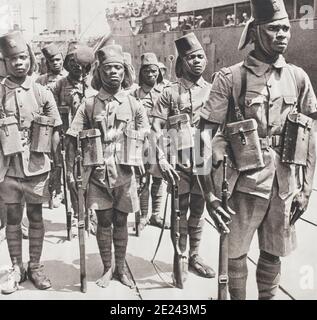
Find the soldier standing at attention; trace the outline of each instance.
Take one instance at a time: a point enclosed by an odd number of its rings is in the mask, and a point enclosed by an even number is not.
[[[40,263],[45,230],[44,229],[42,214],[42,204],[48,201],[49,197],[48,187],[49,183],[50,161],[48,154],[51,150],[50,142],[55,153],[59,140],[59,134],[56,128],[62,123],[52,93],[42,86],[36,83],[31,77],[35,62],[31,54],[31,50],[20,32],[13,32],[0,37],[0,49],[5,59],[8,75],[1,86],[0,98],[2,102],[0,106],[1,124],[7,127],[9,134],[8,141],[1,139],[0,165],[0,195],[6,205],[7,215],[6,237],[10,256],[13,266],[9,273],[6,285],[1,292],[5,294],[12,293],[18,289],[18,284],[29,278],[37,289],[46,289],[52,286],[50,281],[44,273],[43,267]],[[22,238],[21,223],[25,202],[27,207],[27,214],[29,221],[29,252],[30,258],[27,271],[23,268],[22,255]],[[45,125],[45,129],[48,133],[47,137],[36,133],[34,129],[42,120]],[[39,152],[39,148],[46,151],[48,152]],[[53,127],[50,132],[47,126]],[[53,154],[53,159],[57,160]]]
[[[84,94],[87,96],[89,90],[91,90],[87,83],[87,77],[83,80],[83,75],[87,76],[91,68],[91,64],[83,65],[83,62],[78,59],[78,52],[82,57],[93,55],[90,48],[84,45],[71,44],[64,63],[65,68],[69,74],[61,78],[51,85],[51,89],[53,93],[63,123],[60,134],[66,134],[72,120],[79,106],[85,97]],[[61,185],[61,166],[56,169],[55,185],[56,191],[56,199],[53,206],[58,207],[63,198],[63,195]],[[76,195],[71,192],[71,198],[74,211],[77,206],[75,205],[76,201]]]
[[[205,53],[199,41],[192,32],[174,41],[179,55],[176,62],[176,74],[178,81],[165,88],[161,96],[152,113],[153,118],[153,123],[152,127],[158,136],[162,133],[162,130],[169,121],[169,117],[175,115],[175,111],[181,114],[188,115],[190,131],[194,132],[199,122],[201,109],[205,103],[209,96],[211,85],[203,79],[202,75],[206,67],[207,61]],[[180,220],[180,250],[185,253],[187,245],[187,236],[189,236],[189,268],[200,276],[208,278],[216,277],[213,269],[204,263],[199,255],[199,250],[203,229],[203,215],[205,204],[203,196],[198,183],[198,176],[194,171],[195,165],[194,160],[194,145],[188,146],[188,142],[192,139],[189,137],[184,150],[179,150],[176,166],[176,172],[172,169],[176,176],[180,176],[179,187],[179,205],[181,213]],[[170,172],[171,166],[163,154],[158,156],[161,170],[164,178]],[[188,210],[191,211],[187,220],[187,214]],[[181,141],[185,137],[177,137]]]
[[[212,175],[200,177],[209,213],[221,232],[229,232],[229,290],[231,299],[241,300],[246,298],[247,264],[247,256],[254,233],[258,233],[260,254],[256,271],[259,299],[274,299],[279,285],[281,270],[280,258],[288,255],[296,248],[295,230],[294,223],[306,210],[311,193],[316,159],[315,141],[313,135],[313,120],[317,114],[316,98],[308,76],[302,69],[286,62],[283,56],[287,48],[291,36],[289,19],[282,0],[252,0],[251,5],[253,18],[248,22],[240,40],[239,49],[243,49],[248,43],[254,43],[254,48],[242,63],[220,70],[214,81],[208,103],[202,108],[201,132],[208,128],[216,132],[219,126],[226,127],[225,133],[231,144],[231,150],[239,149],[239,153],[228,154],[235,168],[250,167],[254,169],[234,171],[229,176],[230,190],[232,195],[229,204],[236,214],[232,216],[232,223],[227,226],[226,222],[230,218],[224,211],[219,200],[219,191],[217,187],[220,183],[215,167]],[[231,128],[235,128],[235,123],[239,123],[241,129],[244,123],[248,123],[253,131],[254,146],[252,156],[243,153],[246,147],[245,136],[252,143],[246,132],[240,129],[237,139],[233,142]],[[287,134],[291,125],[302,131],[299,144]],[[217,135],[212,144],[214,154],[220,151],[222,142]],[[298,190],[297,169],[302,171],[302,182]],[[262,161],[257,167],[252,163],[255,156]],[[237,110],[246,119],[237,121]],[[297,217],[292,214],[294,207],[297,211]],[[212,187],[212,176],[216,190]],[[236,160],[240,158],[242,162]]]
[[[101,165],[92,167],[90,175],[87,169],[83,176],[89,176],[88,189],[86,201],[87,207],[96,211],[98,223],[96,236],[104,269],[102,277],[96,282],[99,287],[107,287],[113,277],[125,285],[132,288],[134,284],[128,277],[125,268],[125,261],[128,238],[128,230],[127,223],[128,213],[139,211],[136,182],[132,166],[133,161],[129,157],[134,153],[134,149],[127,153],[118,152],[125,150],[125,146],[120,144],[125,138],[128,131],[133,128],[134,132],[133,137],[137,136],[135,129],[139,135],[149,128],[146,112],[141,104],[134,98],[126,93],[122,88],[125,75],[123,51],[120,45],[108,45],[97,51],[99,63],[95,76],[99,78],[95,82],[100,82],[101,88],[96,96],[87,99],[79,107],[68,132],[69,140],[68,179],[70,183],[74,184],[73,169],[75,154],[76,137],[84,129],[100,128],[102,134],[103,152],[99,157],[103,159]],[[115,265],[115,272],[112,274],[112,241],[114,245]],[[138,158],[142,163],[142,153]],[[90,150],[83,150],[84,154]],[[140,165],[140,162],[134,165]]]
[[[36,81],[37,82],[44,86],[48,86],[49,88],[58,80],[63,77],[67,76],[67,72],[63,67],[63,62],[64,64],[62,51],[58,48],[56,44],[52,43],[43,48],[42,51],[43,54],[46,59],[47,71],[47,73],[40,75]]]
[[[159,68],[159,63],[155,54],[153,53],[145,53],[141,55],[141,64],[139,76],[139,87],[130,94],[141,101],[146,111],[151,125],[153,121],[152,113],[153,109],[164,89],[163,78]],[[150,225],[156,226],[162,229],[163,225],[163,220],[160,215],[163,198],[163,186],[164,188],[163,180],[159,172],[157,172],[158,174],[152,176],[151,194],[152,204],[152,212],[149,221]],[[141,217],[140,222],[140,229],[142,230],[148,222],[147,218],[149,206],[150,186],[151,175],[148,172],[146,178],[146,183],[140,196]]]

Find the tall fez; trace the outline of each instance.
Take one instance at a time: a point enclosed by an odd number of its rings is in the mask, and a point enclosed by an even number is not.
[[[159,63],[156,55],[154,54],[156,53],[149,52],[147,53],[143,53],[141,56],[141,67],[150,65],[154,65],[158,67],[159,67]]]
[[[175,43],[179,56],[183,58],[183,57],[187,56],[187,55],[199,50],[203,50],[203,48],[199,41],[195,35],[195,34],[191,32],[175,40]]]
[[[251,14],[254,19],[256,25],[257,24],[263,24],[278,20],[285,19],[283,18],[288,18],[288,16],[283,0],[251,0]]]
[[[49,44],[42,48],[42,52],[43,54],[47,59],[56,56],[54,55],[62,54],[62,52],[56,44],[52,43]]]
[[[8,33],[0,37],[0,49],[4,57],[9,57],[20,53],[29,49],[26,42],[21,32],[19,31],[13,31],[15,32]]]
[[[122,48],[120,45],[112,44],[114,45],[109,45],[105,46],[98,50],[97,54],[98,56],[99,61],[103,64],[112,63],[119,63],[123,65],[124,65],[124,56]]]

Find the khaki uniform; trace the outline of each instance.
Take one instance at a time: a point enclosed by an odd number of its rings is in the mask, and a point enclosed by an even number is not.
[[[87,206],[96,210],[104,210],[113,208],[126,213],[138,211],[137,189],[133,169],[132,167],[120,164],[116,154],[116,139],[115,141],[103,144],[103,148],[105,164],[97,167],[93,168],[90,176],[87,197]],[[76,137],[81,130],[92,128],[99,128],[95,120],[102,112],[106,112],[106,129],[115,131],[117,136],[122,135],[123,127],[135,119],[136,127],[142,130],[148,126],[147,116],[143,107],[134,99],[131,97],[135,110],[133,112],[126,92],[122,91],[113,96],[102,88],[96,96],[88,99],[79,107],[67,134],[71,136]]]
[[[171,101],[173,100],[175,104],[179,105],[180,114],[184,113],[188,114],[190,118],[190,122],[193,129],[198,126],[200,118],[201,107],[207,100],[209,96],[211,85],[201,77],[196,84],[184,79],[179,79],[177,83],[173,83],[168,87],[166,87],[152,112],[152,117],[156,117],[165,120],[172,114],[171,105]],[[198,182],[197,177],[193,171],[194,164],[189,156],[186,162],[183,158],[178,160],[176,168],[181,178],[179,185],[179,194],[193,193],[194,194],[201,195],[201,191]],[[176,96],[179,96],[178,101],[174,101]]]
[[[38,83],[44,86],[47,86],[50,90],[54,84],[60,79],[67,76],[67,71],[63,69],[58,75],[57,73],[57,75],[51,72],[49,72],[39,76],[36,81]]]
[[[160,215],[161,207],[163,199],[164,185],[163,180],[156,165],[151,163],[146,165],[146,169],[151,169],[151,174],[149,170],[147,173],[146,182],[142,193],[140,197],[141,214],[145,219],[148,214],[149,199],[150,193],[150,183],[151,185],[152,209],[151,216]],[[132,95],[139,100],[140,100],[147,113],[148,119],[151,125],[153,121],[153,117],[152,115],[154,107],[158,101],[164,89],[164,85],[160,83],[161,84],[156,84],[153,88],[149,88],[144,84],[135,90]],[[152,185],[151,182],[151,175],[152,173]],[[148,150],[152,150],[151,148]]]
[[[19,129],[24,142],[24,151],[13,156],[5,157],[0,152],[0,183],[0,194],[6,204],[22,203],[43,203],[48,200],[49,196],[48,187],[48,174],[51,169],[50,160],[48,154],[40,153],[30,152],[29,148],[30,144],[30,130],[33,120],[36,115],[45,115],[55,120],[55,127],[61,125],[61,120],[52,93],[42,86],[38,84],[34,84],[34,80],[28,76],[23,84],[19,85],[11,81],[10,77],[6,78],[2,87],[1,99],[3,99],[3,108],[6,116],[10,116],[14,115],[19,121]],[[37,94],[33,90],[38,90]]]
[[[72,80],[68,75],[58,80],[51,88],[56,102],[59,109],[60,113],[63,123],[63,129],[65,133],[70,125],[71,121],[75,114],[77,109],[81,103],[83,98],[83,85],[81,82]]]
[[[240,257],[248,252],[253,235],[258,229],[260,250],[264,251],[276,256],[287,256],[295,247],[295,228],[290,226],[289,221],[290,208],[294,195],[298,188],[298,182],[296,178],[296,166],[281,163],[281,143],[287,115],[297,106],[299,112],[309,116],[317,112],[316,99],[309,78],[303,70],[292,65],[287,64],[282,56],[272,65],[266,64],[254,58],[251,52],[247,57],[243,64],[246,70],[247,78],[245,97],[244,112],[246,119],[255,119],[258,125],[258,133],[260,138],[273,137],[280,142],[275,145],[262,148],[265,167],[261,169],[243,172],[236,176],[231,187],[235,186],[231,200],[232,208],[237,212],[230,227],[231,231],[229,235],[229,258],[235,258]],[[206,105],[202,108],[201,116],[208,121],[222,125],[231,118],[233,110],[227,109],[233,86],[232,72],[226,67],[219,72],[213,84],[210,97]],[[294,71],[301,75],[302,81],[298,84]]]

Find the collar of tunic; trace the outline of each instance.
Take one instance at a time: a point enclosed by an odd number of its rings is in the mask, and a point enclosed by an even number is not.
[[[244,66],[257,76],[260,77],[264,75],[270,68],[280,69],[286,67],[287,64],[284,57],[281,54],[279,57],[273,64],[268,64],[261,61],[257,59],[253,56],[253,52],[251,52],[247,57],[244,62]]]
[[[31,87],[32,82],[32,78],[29,76],[27,76],[25,80],[22,84],[18,84],[14,82],[10,79],[10,76],[9,76],[5,79],[4,84],[5,86],[12,90],[17,88],[21,87],[25,90],[29,90]]]
[[[117,93],[114,95],[113,95],[105,90],[104,88],[101,88],[98,94],[97,93],[97,98],[101,100],[102,101],[111,100],[115,100],[119,102],[119,104],[121,104],[126,96],[127,95],[125,91],[122,90]]]

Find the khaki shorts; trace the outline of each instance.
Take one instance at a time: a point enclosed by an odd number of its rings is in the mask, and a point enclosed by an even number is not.
[[[44,203],[48,201],[50,197],[49,190],[49,175],[50,174],[46,173],[41,175],[32,177],[24,178],[5,177],[3,182],[0,185],[0,196],[5,204],[23,204],[27,203],[32,204],[40,204]]]
[[[281,257],[289,255],[296,247],[296,240],[295,227],[289,225],[290,217],[290,210],[294,195],[291,195],[282,201],[278,194],[278,186],[275,178],[270,199],[266,199],[245,193],[234,191],[229,203],[231,208],[236,211],[236,215],[232,217],[233,222],[229,225],[230,230],[229,237],[229,258],[237,258],[248,253],[254,235],[257,230],[259,243],[259,249],[267,252],[273,255]]]
[[[202,195],[202,194],[198,181],[198,176],[191,173],[187,173],[183,171],[177,171],[180,177],[179,186],[179,194],[185,194],[189,193],[198,195]]]
[[[95,210],[107,210],[112,208],[120,211],[126,213],[131,213],[135,212],[139,210],[139,201],[137,193],[137,186],[136,181],[133,176],[128,182],[123,185],[114,188],[110,188],[105,185],[101,185],[100,180],[97,181],[92,178],[90,179],[88,188],[87,197],[87,204],[88,208]]]

